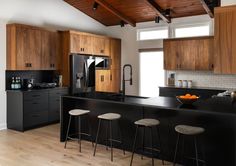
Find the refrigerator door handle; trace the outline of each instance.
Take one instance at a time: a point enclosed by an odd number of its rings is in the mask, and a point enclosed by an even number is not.
[[[85,82],[84,80],[85,88],[88,88],[88,69],[87,62],[88,61],[84,60],[85,74],[85,80],[84,78]]]

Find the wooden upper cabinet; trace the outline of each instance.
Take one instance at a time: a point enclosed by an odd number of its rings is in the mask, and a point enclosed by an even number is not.
[[[7,70],[35,70],[40,69],[41,65],[41,31],[36,29],[29,29],[29,28],[17,25],[8,25],[7,28]]]
[[[226,7],[221,7],[215,8],[215,28],[214,33],[215,31],[214,48],[214,71],[215,73],[226,74],[236,74],[236,6],[224,6]]]
[[[58,60],[57,55],[58,57],[58,40],[56,32],[49,32],[36,27],[18,24],[8,24],[7,27],[7,70],[55,70],[57,66],[56,64]]]
[[[96,55],[109,56],[110,54],[110,39],[106,37],[104,37],[94,36],[93,39],[93,54]]]
[[[70,53],[77,53],[86,54],[90,54],[94,53],[91,51],[93,51],[92,46],[92,36],[86,35],[75,33],[70,33]]]
[[[121,40],[119,39],[110,39],[110,57],[112,61],[111,64],[111,69],[119,69],[120,71],[121,67]]]
[[[195,37],[193,38],[169,39],[164,40],[164,69],[169,70],[212,70],[213,64],[212,56],[213,57],[212,49],[213,51],[213,37]]]

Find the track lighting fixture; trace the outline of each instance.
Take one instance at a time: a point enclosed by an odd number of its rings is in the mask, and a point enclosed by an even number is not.
[[[158,15],[155,19],[155,23],[159,23],[160,21],[160,17]]]
[[[93,7],[94,12],[96,9],[97,11],[97,9],[99,5],[97,2],[94,2]]]
[[[170,9],[166,9],[164,14],[166,15],[164,16],[170,17],[171,11]]]
[[[123,27],[125,26],[125,22],[123,21],[124,20],[120,21],[120,26]]]

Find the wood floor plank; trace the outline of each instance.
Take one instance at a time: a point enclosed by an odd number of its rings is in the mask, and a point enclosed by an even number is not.
[[[24,133],[11,130],[4,130],[0,131],[0,166],[73,166],[125,166],[129,165],[131,153],[127,152],[124,156],[122,151],[118,149],[114,149],[114,160],[112,163],[110,160],[110,151],[107,151],[105,147],[98,144],[96,156],[93,158],[93,148],[91,142],[82,141],[82,153],[79,152],[79,147],[77,142],[69,142],[67,145],[67,149],[64,149],[64,143],[59,142],[59,126],[60,125],[56,124],[36,129],[24,132]],[[146,157],[142,161],[139,155],[135,155],[133,165],[136,166],[147,166],[151,165],[151,159]],[[155,160],[155,165],[157,166],[162,165],[160,160]],[[165,165],[172,165],[166,162]]]

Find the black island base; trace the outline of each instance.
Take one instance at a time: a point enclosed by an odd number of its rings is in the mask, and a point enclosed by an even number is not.
[[[210,166],[236,166],[236,105],[231,102],[230,98],[217,98],[201,99],[190,106],[181,105],[175,98],[168,97],[146,98],[131,96],[127,96],[123,98],[106,93],[89,93],[73,96],[63,96],[61,99],[61,121],[60,140],[64,142],[69,119],[69,111],[76,108],[81,109],[87,109],[91,111],[88,116],[82,117],[82,131],[88,131],[91,126],[93,139],[94,141],[98,125],[98,120],[97,116],[104,113],[119,113],[122,118],[118,121],[114,122],[113,134],[114,138],[119,138],[118,124],[121,129],[125,150],[132,151],[132,148],[136,127],[133,122],[143,118],[154,118],[160,120],[160,133],[163,152],[163,156],[156,154],[155,157],[161,159],[162,157],[166,160],[172,162],[174,157],[174,152],[177,138],[177,134],[174,129],[176,125],[183,124],[203,127],[205,130],[204,134],[198,136],[198,140],[199,158],[205,160],[205,165]],[[196,162],[188,158],[182,158],[181,156],[195,157],[194,144],[191,137],[185,137],[184,146],[181,145],[178,155],[177,162],[186,165],[196,165]],[[99,143],[105,145],[106,125],[102,123]],[[145,134],[145,147],[150,145],[150,134],[148,129]],[[74,133],[78,128],[75,121],[73,119],[71,124],[70,133]],[[141,147],[141,135],[138,135],[137,140],[137,147]],[[155,139],[153,143],[154,145],[158,145],[158,139]],[[137,148],[136,153],[142,153],[142,151]],[[122,148],[118,143],[117,148]],[[154,133],[154,137],[157,138],[156,133]],[[146,151],[144,155],[149,155]]]

